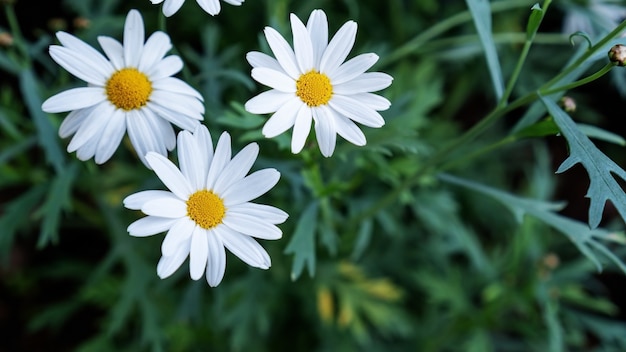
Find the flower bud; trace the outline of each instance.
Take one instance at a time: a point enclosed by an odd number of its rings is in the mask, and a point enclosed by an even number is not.
[[[608,56],[611,62],[616,63],[616,65],[621,66],[626,66],[626,46],[621,44],[617,44],[610,49],[608,53]]]
[[[89,28],[91,24],[90,20],[84,17],[75,17],[73,21],[73,26],[76,28],[80,29],[84,29]]]
[[[12,46],[14,41],[13,38],[11,34],[7,32],[0,32],[0,47],[8,47]]]
[[[568,96],[565,96],[560,99],[560,103],[563,108],[563,110],[569,113],[572,113],[576,111],[576,101],[572,98]]]

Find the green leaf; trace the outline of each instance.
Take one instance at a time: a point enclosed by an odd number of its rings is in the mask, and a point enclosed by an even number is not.
[[[528,21],[527,26],[526,32],[528,40],[532,40],[536,33],[545,13],[541,8],[538,3],[534,4],[531,9],[531,14]]]
[[[295,281],[301,274],[306,263],[310,277],[313,277],[315,270],[315,263],[316,259],[315,252],[315,233],[318,215],[318,210],[319,204],[315,201],[305,209],[298,222],[292,238],[284,251],[285,254],[294,254],[294,261],[291,274],[291,279]]]
[[[512,212],[516,219],[521,223],[525,214],[533,216],[568,237],[586,257],[594,263],[599,271],[602,269],[602,265],[596,253],[602,254],[614,263],[626,274],[626,265],[603,244],[597,240],[610,240],[613,234],[606,230],[599,228],[592,228],[581,222],[560,215],[554,212],[560,210],[564,207],[565,203],[553,203],[518,197],[497,189],[489,187],[467,180],[450,175],[440,173],[439,178],[443,181],[467,188],[491,197],[501,203]]]
[[[48,119],[48,116],[41,109],[42,102],[40,97],[35,78],[31,70],[25,69],[20,72],[20,88],[25,102],[29,112],[33,119],[37,132],[40,144],[44,151],[47,160],[55,169],[58,174],[63,173],[65,156],[60,147],[57,139],[56,130]]]
[[[492,27],[491,12],[488,0],[466,0],[466,2],[472,15],[473,19],[475,25],[484,50],[495,93],[498,100],[502,97],[504,89],[504,85],[500,66],[497,52],[492,34]]]
[[[616,144],[622,146],[626,146],[626,139],[619,135],[605,130],[592,125],[577,123],[577,126],[579,130],[589,137],[593,138],[607,142]]]
[[[68,168],[57,174],[55,178],[52,182],[45,202],[41,209],[43,216],[42,227],[37,245],[40,249],[44,247],[49,243],[56,243],[58,239],[58,231],[60,219],[62,211],[70,206],[72,186],[77,174],[77,163],[72,163]]]
[[[525,127],[519,131],[513,134],[516,138],[534,137],[553,136],[559,133],[558,127],[552,118],[548,118],[539,121],[531,125]]]
[[[366,219],[361,223],[353,249],[351,256],[352,261],[357,261],[362,255],[369,244],[370,243],[373,231],[373,222],[371,218],[370,219]]]
[[[577,126],[568,114],[564,111],[552,100],[540,97],[543,103],[555,120],[562,134],[566,139],[569,145],[570,155],[558,168],[557,173],[562,173],[578,163],[582,164],[589,174],[590,184],[586,197],[590,198],[589,217],[589,224],[593,229],[598,226],[602,218],[603,210],[607,200],[611,201],[622,217],[626,220],[626,195],[613,176],[613,174],[626,181],[626,173],[623,169],[601,152]]]

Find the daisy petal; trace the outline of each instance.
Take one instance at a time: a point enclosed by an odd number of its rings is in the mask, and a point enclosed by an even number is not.
[[[211,162],[206,182],[206,189],[213,189],[215,183],[224,168],[231,159],[231,140],[230,136],[227,132],[223,132],[220,137],[217,144],[212,162]]]
[[[68,152],[73,152],[87,143],[102,130],[108,121],[109,117],[113,112],[114,110],[113,106],[107,103],[102,103],[97,105],[85,119],[70,142],[67,148]]]
[[[224,204],[227,208],[236,205],[250,201],[264,194],[269,190],[276,185],[280,177],[280,173],[275,169],[271,168],[267,168],[255,172],[247,176],[234,184],[220,196],[224,200]]]
[[[184,0],[166,0],[164,4],[162,9],[163,13],[166,17],[170,17],[171,16],[179,10],[182,6],[184,2]]]
[[[207,260],[209,255],[208,234],[206,230],[198,226],[196,226],[191,236],[190,259],[189,265],[190,275],[193,280],[197,280],[204,275],[207,265]]]
[[[164,279],[172,275],[182,264],[190,253],[190,249],[191,241],[187,241],[182,243],[177,249],[174,255],[168,257],[162,256],[157,266],[157,273],[160,278]]]
[[[359,55],[342,64],[333,72],[328,74],[334,85],[340,84],[346,82],[355,78],[362,74],[374,65],[378,60],[378,55],[371,53]]]
[[[270,56],[264,53],[255,51],[247,52],[246,58],[249,63],[253,68],[260,67],[264,67],[272,69],[276,71],[284,71],[280,65],[277,60]]]
[[[297,64],[302,73],[311,71],[314,67],[314,62],[313,49],[309,33],[304,25],[295,14],[291,14],[290,19],[293,35],[294,51]]]
[[[59,128],[59,136],[62,138],[66,138],[70,136],[75,133],[85,120],[91,113],[96,106],[87,108],[75,110],[70,112],[65,118],[62,122]]]
[[[278,62],[286,73],[293,79],[297,79],[300,75],[297,65],[295,55],[293,51],[285,39],[274,29],[270,27],[266,27],[264,31],[267,41]]]
[[[298,98],[293,98],[283,105],[277,112],[273,114],[263,127],[262,130],[263,135],[267,138],[272,138],[283,133],[293,126],[297,115],[300,110],[305,104]]]
[[[220,13],[221,7],[219,0],[196,0],[197,2],[204,11],[213,16],[214,16]]]
[[[154,102],[148,102],[147,108],[153,111],[157,115],[162,118],[174,124],[184,130],[192,131],[196,129],[199,124],[199,120],[204,119],[200,113],[195,116],[188,116],[172,110],[158,104]]]
[[[167,198],[156,199],[145,202],[141,208],[141,211],[147,215],[155,216],[174,219],[175,218],[179,218],[186,217],[187,213],[187,207],[184,201],[169,197],[165,197]]]
[[[109,59],[113,67],[117,70],[119,70],[125,67],[124,58],[124,49],[121,43],[114,39],[109,37],[103,36],[98,36],[98,41],[103,50]]]
[[[321,10],[314,10],[309,17],[307,24],[307,29],[310,35],[314,54],[314,61],[315,67],[319,67],[321,58],[328,44],[328,24],[326,14]]]
[[[208,249],[209,255],[206,270],[206,279],[208,284],[212,287],[217,287],[222,280],[225,272],[226,260],[224,245],[221,240],[221,236],[216,233],[217,231],[209,231],[207,238]]]
[[[182,200],[187,200],[189,196],[193,191],[187,180],[184,177],[175,165],[165,157],[159,154],[151,152],[146,155],[146,159],[159,178],[169,190]]]
[[[109,116],[109,120],[100,137],[95,154],[95,160],[96,164],[101,164],[109,160],[121,142],[126,130],[126,126],[125,115],[122,110],[117,109]]]
[[[169,37],[165,32],[157,31],[152,34],[147,40],[144,46],[142,55],[141,55],[137,69],[142,72],[146,71],[159,62],[172,47],[172,45]]]
[[[321,152],[324,157],[331,157],[334,151],[336,142],[335,119],[334,113],[323,105],[312,110],[315,123],[316,138]]]
[[[385,122],[381,115],[373,109],[370,108],[361,104],[355,100],[348,96],[334,95],[329,104],[330,107],[339,113],[357,122],[369,127],[379,128],[385,124]]]
[[[229,213],[235,214],[245,214],[259,218],[269,222],[273,224],[279,224],[284,222],[288,217],[287,213],[275,207],[267,205],[248,202],[229,207]]]
[[[289,100],[295,98],[295,95],[292,93],[286,93],[274,89],[263,92],[252,98],[245,103],[245,107],[246,111],[256,114],[264,114],[271,113],[275,112]]]
[[[319,65],[320,72],[333,73],[346,58],[353,46],[355,41],[357,29],[357,24],[353,21],[348,21],[340,28],[331,40],[320,61],[320,67]]]
[[[381,96],[371,93],[359,93],[350,95],[350,97],[358,102],[371,108],[378,111],[382,111],[386,110],[391,106],[391,102],[387,99]]]
[[[221,194],[226,190],[234,183],[240,180],[249,172],[257,157],[259,152],[258,144],[254,143],[250,143],[245,147],[236,155],[233,158],[224,168],[212,188],[214,189],[216,193]]]
[[[390,75],[379,72],[367,72],[347,82],[333,86],[333,93],[340,95],[349,95],[358,93],[373,92],[381,90],[388,87],[391,83],[393,79]]]
[[[143,50],[145,37],[143,20],[138,10],[130,10],[125,21],[124,32],[124,52],[125,66],[130,67],[138,67],[139,61]]]
[[[284,74],[283,72],[264,67],[258,67],[252,69],[251,74],[252,78],[258,82],[267,86],[275,89],[282,92],[289,93],[296,93],[296,81],[292,78]]]
[[[177,78],[173,77],[166,77],[152,82],[153,89],[176,93],[195,97],[201,101],[203,101],[203,98],[201,94],[187,83]]]
[[[249,236],[244,235],[233,230],[226,226],[222,226],[215,232],[219,233],[223,244],[226,248],[241,260],[250,266],[265,269],[269,268],[272,263],[268,260],[269,256],[263,247],[255,240]]]
[[[181,131],[178,135],[178,159],[180,171],[189,182],[193,190],[194,189],[202,189],[204,186],[208,169],[205,158],[195,153],[199,150],[201,150],[197,144],[196,140],[190,132],[186,131]]]
[[[349,119],[341,115],[337,115],[335,120],[337,133],[349,142],[358,146],[363,146],[366,144],[366,140],[365,136],[358,126],[353,122]]]
[[[127,112],[127,119],[126,119],[128,135],[132,145],[135,149],[138,156],[143,163],[149,167],[145,157],[148,152],[155,152],[162,155],[166,154],[165,148],[161,142],[157,137],[154,130],[155,126],[150,123],[153,119],[150,117],[154,114],[149,110],[146,109],[142,110],[131,110]]]
[[[303,148],[307,138],[310,132],[312,120],[312,113],[310,108],[303,103],[298,112],[295,121],[292,136],[291,149],[292,153],[296,154],[300,152]]]
[[[229,227],[233,230],[252,237],[269,240],[276,240],[282,238],[282,232],[276,225],[263,221],[256,217],[245,214],[235,214],[227,213],[223,220],[223,224]]]
[[[58,113],[90,107],[106,100],[107,98],[103,88],[99,87],[81,87],[79,88],[73,88],[57,94],[47,99],[42,105],[42,110],[49,113]]]
[[[184,217],[176,220],[169,229],[162,243],[161,247],[162,255],[165,256],[170,256],[174,255],[177,249],[184,241],[188,241],[191,237],[194,230],[197,225],[193,221],[186,217]]]
[[[100,72],[104,77],[113,70],[113,66],[111,64],[102,54],[86,43],[73,35],[63,32],[57,32],[56,36],[63,46],[77,53],[81,54],[83,58],[88,60],[92,69]]]
[[[98,66],[90,60],[80,53],[61,46],[54,45],[50,46],[49,53],[53,60],[74,76],[93,85],[100,86],[104,86],[108,77],[113,70],[111,64],[107,61],[107,65],[110,69],[106,70],[102,69],[102,66]]]
[[[183,67],[183,61],[179,56],[171,55],[164,58],[159,62],[143,73],[148,75],[151,81],[156,81],[163,78],[171,76],[181,71]]]
[[[131,236],[138,237],[142,237],[151,236],[166,231],[178,220],[174,219],[151,216],[146,216],[132,223],[128,226],[127,230]]]
[[[147,190],[145,191],[141,191],[128,196],[123,200],[123,204],[127,209],[136,210],[140,210],[143,205],[144,204],[149,201],[157,199],[168,198],[178,199],[174,194],[168,191],[158,190]]]

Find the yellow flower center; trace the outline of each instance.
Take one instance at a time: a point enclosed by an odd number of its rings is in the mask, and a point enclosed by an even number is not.
[[[309,106],[313,107],[323,105],[328,103],[332,96],[333,88],[329,78],[325,74],[314,71],[311,71],[300,76],[296,83],[296,95]]]
[[[146,75],[134,68],[124,68],[114,73],[109,79],[106,84],[106,93],[109,101],[117,107],[127,111],[140,108],[146,105],[152,92],[152,84]]]
[[[221,198],[219,197],[211,191],[205,190],[201,190],[192,194],[187,201],[187,216],[204,229],[209,229],[221,224],[225,215],[226,209]]]

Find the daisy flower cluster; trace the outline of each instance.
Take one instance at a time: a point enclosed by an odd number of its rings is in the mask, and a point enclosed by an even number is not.
[[[142,211],[146,216],[131,223],[127,230],[131,236],[142,237],[165,233],[156,272],[160,278],[170,277],[189,257],[189,274],[196,281],[204,276],[210,286],[217,286],[225,275],[226,249],[252,267],[267,269],[271,266],[270,256],[257,240],[277,240],[283,236],[278,225],[286,221],[289,214],[273,206],[252,202],[270,190],[279,182],[280,174],[276,169],[268,168],[250,173],[259,153],[259,145],[250,143],[237,153],[232,152],[229,132],[223,132],[214,148],[210,132],[202,123],[205,110],[202,95],[189,84],[174,76],[184,68],[180,56],[167,54],[173,48],[169,36],[161,31],[154,32],[146,39],[143,19],[138,10],[131,10],[126,17],[122,43],[111,37],[99,36],[98,41],[103,53],[71,34],[60,32],[56,34],[59,44],[50,46],[49,53],[53,60],[75,77],[85,82],[87,86],[71,88],[50,97],[42,105],[42,110],[49,113],[69,112],[59,127],[59,135],[63,138],[72,137],[66,149],[83,161],[93,158],[98,165],[104,163],[112,157],[126,134],[138,157],[161,181],[168,190],[145,190],[127,196],[122,202],[127,209]],[[345,61],[355,42],[357,23],[347,21],[329,41],[327,17],[322,10],[313,10],[306,24],[293,14],[290,18],[293,35],[293,48],[274,28],[265,28],[265,36],[274,57],[254,50],[245,56],[252,67],[251,75],[254,80],[271,88],[245,102],[245,109],[258,115],[273,113],[262,128],[263,135],[272,138],[292,128],[291,151],[297,155],[304,147],[313,124],[320,153],[328,158],[334,153],[337,135],[358,146],[366,145],[366,137],[357,124],[377,128],[385,123],[379,111],[389,109],[390,101],[373,93],[389,86],[393,77],[381,72],[367,72],[379,58],[373,53],[362,54]],[[149,0],[154,4],[161,4],[164,17],[173,16],[183,5],[185,0]],[[197,0],[198,5],[210,15],[219,14],[220,0]],[[168,159],[168,152],[176,149],[178,165]],[[245,0],[223,0],[232,5],[241,5]]]

